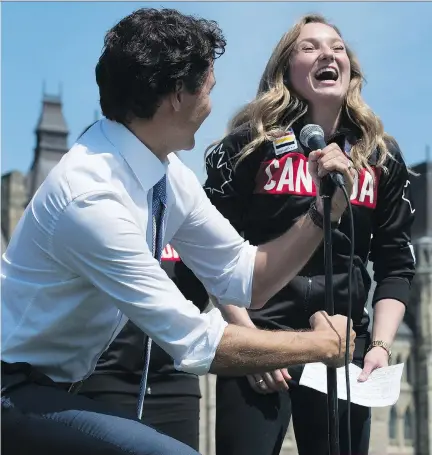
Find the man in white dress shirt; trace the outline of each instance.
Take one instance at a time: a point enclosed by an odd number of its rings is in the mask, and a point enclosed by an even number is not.
[[[98,359],[129,318],[174,358],[177,369],[199,374],[250,374],[318,360],[338,366],[345,354],[346,317],[317,314],[311,318],[311,332],[270,332],[228,325],[217,308],[204,315],[184,297],[165,273],[154,255],[153,186],[166,179],[165,221],[161,229],[164,246],[169,242],[219,303],[258,308],[295,276],[322,241],[319,199],[316,211],[305,216],[279,238],[258,247],[246,243],[211,204],[194,174],[172,152],[194,148],[194,135],[211,110],[209,95],[215,83],[213,61],[224,51],[225,41],[216,23],[186,16],[172,10],[141,9],[126,17],[107,33],[104,50],[95,69],[104,119],[91,126],[46,178],[26,209],[2,259],[2,447],[4,455],[51,454],[80,454],[193,455],[196,451],[101,403],[73,393],[77,384],[92,373]],[[331,146],[311,154],[309,165],[317,185],[319,174],[335,170],[343,173],[350,193],[353,179],[345,155]],[[333,198],[332,219],[338,220],[346,206],[343,197],[338,191]],[[354,331],[349,336],[353,348]]]

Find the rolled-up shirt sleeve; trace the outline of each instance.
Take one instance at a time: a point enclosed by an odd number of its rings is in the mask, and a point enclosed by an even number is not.
[[[108,192],[94,192],[74,199],[66,208],[59,217],[56,224],[52,247],[58,260],[73,273],[84,278],[107,296],[107,302],[111,301],[115,305],[132,321],[175,359],[175,368],[200,375],[208,372],[226,325],[221,313],[216,309],[202,315],[191,301],[186,300],[182,294],[153,257],[146,242],[145,234],[117,194]],[[226,292],[236,294],[240,292],[242,285],[228,285]],[[247,253],[238,253],[242,262]],[[240,247],[233,242],[233,249]]]
[[[254,269],[257,247],[250,244],[242,238],[230,223],[214,206],[210,201],[195,175],[190,171],[189,185],[190,191],[194,196],[194,207],[184,222],[170,242],[179,254],[186,266],[190,268],[205,287],[209,294],[217,298],[219,304],[231,304],[241,307],[249,308],[252,298],[252,289]]]

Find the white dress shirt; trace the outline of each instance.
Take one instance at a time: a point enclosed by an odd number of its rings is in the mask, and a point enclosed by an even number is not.
[[[205,286],[208,292],[218,298],[220,303],[229,303],[245,307],[250,306],[253,271],[256,248],[244,241],[230,224],[210,203],[194,173],[172,153],[164,164],[123,125],[103,119],[89,129],[55,167],[33,197],[20,221],[2,258],[2,360],[9,362],[28,362],[56,381],[73,382],[83,379],[92,373],[101,354],[123,327],[128,317],[175,359],[176,368],[197,374],[204,374],[208,371],[226,324],[217,308],[203,315],[191,302],[186,300],[151,254],[152,236],[151,209],[152,187],[167,173],[167,203],[164,244],[170,243]]]

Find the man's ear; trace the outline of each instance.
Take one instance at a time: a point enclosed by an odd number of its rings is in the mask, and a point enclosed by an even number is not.
[[[171,104],[172,104],[174,111],[178,112],[181,108],[181,106],[184,100],[184,95],[185,89],[183,81],[178,80],[176,83],[175,91],[170,95]]]

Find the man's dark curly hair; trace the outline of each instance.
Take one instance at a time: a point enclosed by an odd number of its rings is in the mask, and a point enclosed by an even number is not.
[[[99,87],[101,110],[106,118],[125,124],[134,118],[151,119],[165,96],[175,91],[177,82],[182,81],[189,93],[196,93],[204,83],[210,67],[216,58],[224,53],[226,42],[222,33],[216,22],[184,15],[173,9],[154,9],[142,8],[121,20],[105,36],[103,52],[96,67],[96,80]]]

